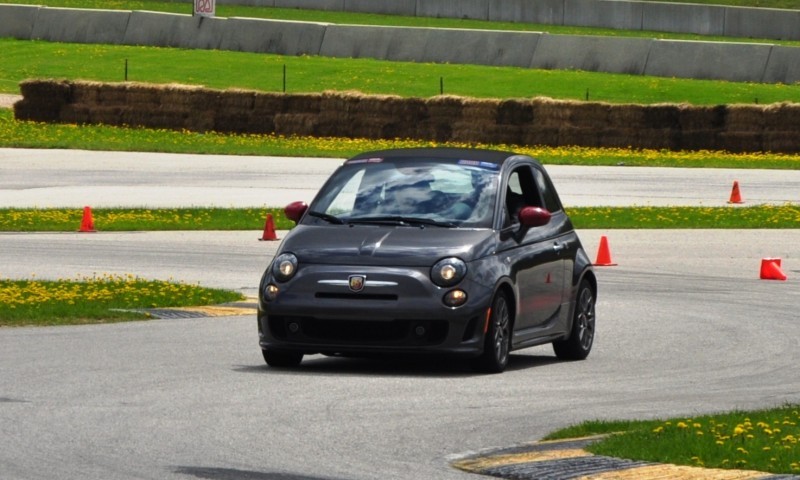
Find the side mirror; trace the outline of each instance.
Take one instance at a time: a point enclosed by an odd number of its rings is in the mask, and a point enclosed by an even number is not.
[[[528,206],[521,209],[518,215],[520,222],[523,227],[530,228],[542,226],[546,225],[550,221],[552,214],[544,208]]]
[[[284,208],[284,212],[287,218],[293,221],[297,224],[302,218],[309,206],[304,202],[300,201],[295,202],[291,203]]]

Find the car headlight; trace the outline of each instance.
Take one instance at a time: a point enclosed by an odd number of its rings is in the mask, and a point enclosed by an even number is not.
[[[454,257],[439,260],[431,269],[431,280],[437,285],[443,287],[447,287],[455,285],[463,279],[467,271],[467,266],[462,260]]]
[[[297,257],[291,253],[284,253],[279,255],[273,260],[272,267],[272,273],[275,279],[280,282],[285,282],[291,279],[296,274],[298,263]]]

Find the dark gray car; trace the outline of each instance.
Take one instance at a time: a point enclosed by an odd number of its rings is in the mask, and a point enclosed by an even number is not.
[[[259,290],[258,332],[264,359],[272,367],[298,366],[305,354],[358,355],[383,353],[444,354],[468,356],[479,372],[503,372],[511,351],[551,342],[559,359],[584,360],[591,350],[595,334],[595,307],[597,284],[592,266],[544,168],[530,156],[489,150],[432,148],[388,150],[364,153],[346,161],[329,178],[309,207],[300,201],[286,207],[286,215],[298,225],[288,233],[262,279]]]

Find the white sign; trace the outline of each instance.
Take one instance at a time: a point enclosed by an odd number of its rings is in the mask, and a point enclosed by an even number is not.
[[[209,17],[215,17],[215,4],[216,0],[194,0],[194,15]]]

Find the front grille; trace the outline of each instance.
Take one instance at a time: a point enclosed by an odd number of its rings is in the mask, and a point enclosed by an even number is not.
[[[439,320],[399,320],[385,321],[320,319],[312,317],[278,316],[270,316],[268,320],[269,329],[273,336],[281,340],[324,345],[331,343],[346,345],[395,346],[423,346],[440,344],[446,339],[449,326],[448,322]]]
[[[394,301],[398,301],[398,296],[395,294],[366,294],[340,293],[318,292],[314,297],[321,299],[330,299],[353,300],[371,300]]]

